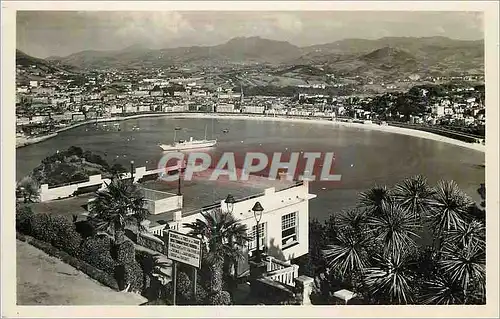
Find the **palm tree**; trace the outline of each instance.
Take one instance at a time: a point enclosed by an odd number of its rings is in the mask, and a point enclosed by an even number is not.
[[[203,219],[197,219],[193,222],[184,224],[184,227],[191,229],[189,234],[200,237],[205,243],[206,247],[204,259],[209,267],[211,276],[210,283],[211,292],[214,293],[222,291],[223,285],[223,269],[225,260],[235,261],[243,258],[242,246],[244,242],[248,240],[246,225],[239,223],[231,213],[222,211],[218,209],[213,210],[202,213]]]
[[[26,176],[18,183],[17,188],[18,193],[23,197],[24,204],[25,203],[32,203],[38,200],[40,196],[40,188],[38,183],[35,179],[30,176]]]
[[[433,188],[429,186],[426,179],[420,175],[406,179],[394,187],[393,196],[396,201],[400,204],[402,208],[408,210],[415,218],[419,218],[423,215],[427,214],[432,205],[434,192]]]
[[[424,283],[423,291],[426,292],[422,294],[421,301],[424,304],[453,305],[454,304],[463,304],[464,300],[463,291],[461,286],[456,282],[452,280],[448,276],[444,274],[440,274],[434,278]]]
[[[349,278],[354,289],[360,285],[363,285],[362,278],[363,273],[366,267],[370,265],[371,250],[375,247],[371,234],[367,231],[364,223],[359,222],[365,218],[365,212],[358,210],[353,211],[348,211],[343,217],[339,218],[342,221],[337,226],[335,238],[331,244],[326,245],[326,248],[322,250],[322,255],[325,260],[326,265],[331,273],[335,274],[342,278]]]
[[[391,195],[391,191],[385,186],[375,186],[365,192],[361,192],[359,196],[359,200],[361,207],[366,208],[368,214],[373,215],[378,215],[381,211],[383,203],[387,203],[392,200]]]
[[[365,280],[369,293],[378,300],[385,301],[391,304],[405,304],[412,303],[415,289],[413,284],[415,277],[411,269],[411,261],[407,252],[403,250],[377,257],[376,260],[377,267],[368,268],[365,273]]]
[[[434,197],[433,195],[434,202],[429,212],[429,223],[434,235],[434,239],[439,241],[439,246],[440,248],[447,232],[458,229],[459,227],[464,226],[469,217],[468,213],[470,208],[473,204],[472,200],[458,188],[457,184],[453,181],[440,181],[436,187]]]
[[[485,231],[486,233],[485,225],[479,221],[474,220],[469,223],[464,224],[460,225],[455,229],[448,231],[445,240],[446,244],[456,245],[456,247],[464,248],[472,244],[477,244],[481,245],[485,248]]]
[[[119,244],[123,241],[125,228],[128,226],[136,226],[139,230],[143,230],[144,226],[140,223],[145,220],[148,214],[148,210],[144,207],[145,200],[140,188],[136,185],[118,178],[113,178],[111,182],[107,184],[104,190],[97,191],[95,200],[91,203],[89,218],[97,223],[97,230],[104,230],[113,235],[115,239],[115,243]]]
[[[379,214],[369,218],[369,225],[370,231],[374,233],[375,238],[384,248],[384,254],[397,254],[408,248],[412,248],[415,246],[415,242],[413,238],[418,237],[415,231],[419,225],[415,221],[413,214],[410,210],[406,210],[401,207],[400,204],[393,202],[383,203]]]
[[[443,247],[442,258],[439,262],[443,272],[447,274],[451,280],[457,283],[462,287],[464,299],[464,303],[468,303],[468,298],[472,287],[478,292],[484,295],[486,278],[485,270],[486,264],[485,246],[477,242],[470,242],[468,245],[462,248],[452,244],[448,244]]]

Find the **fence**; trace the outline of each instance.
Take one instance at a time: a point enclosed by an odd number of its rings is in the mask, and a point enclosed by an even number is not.
[[[299,266],[294,264],[290,264],[290,262],[281,261],[271,256],[266,257],[267,263],[267,272],[263,275],[267,278],[290,286],[295,286],[295,279],[298,275]]]

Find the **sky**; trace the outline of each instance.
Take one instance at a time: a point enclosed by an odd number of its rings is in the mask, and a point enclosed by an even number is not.
[[[215,45],[223,43],[235,37],[254,36],[284,41],[300,46],[327,43],[348,38],[376,39],[383,37],[399,36],[418,37],[443,36],[455,39],[470,40],[484,39],[482,13],[474,12],[441,12],[407,11],[403,12],[387,11],[281,11],[238,11],[197,11],[157,11],[153,12],[139,11],[18,11],[16,35],[17,48],[35,57],[64,56],[84,50],[119,50],[132,45],[140,45],[152,49],[199,45]]]

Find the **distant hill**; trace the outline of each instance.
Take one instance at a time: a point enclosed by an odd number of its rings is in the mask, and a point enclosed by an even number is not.
[[[19,50],[16,50],[16,66],[34,71],[39,74],[37,77],[33,77],[33,79],[46,76],[52,74],[60,72],[64,72],[70,74],[77,74],[79,71],[77,67],[72,65],[67,65],[59,61],[52,61],[45,59],[36,58],[29,55]],[[17,81],[29,80],[31,78],[27,75],[18,75]]]
[[[159,49],[151,49],[138,45],[116,51],[83,51],[64,57],[52,57],[48,59],[53,66],[70,65],[81,69],[90,68],[159,67],[184,64],[203,65],[250,64],[265,64],[280,65],[284,68],[300,65],[314,67],[345,75],[374,76],[389,76],[401,73],[414,72],[440,75],[465,72],[482,73],[484,66],[484,41],[463,41],[440,37],[415,38],[409,37],[388,37],[375,40],[357,39],[347,39],[331,43],[302,47],[298,47],[285,41],[278,41],[256,37],[238,37],[220,45],[210,46],[199,46]],[[314,73],[319,75],[322,71],[302,67],[294,73]]]

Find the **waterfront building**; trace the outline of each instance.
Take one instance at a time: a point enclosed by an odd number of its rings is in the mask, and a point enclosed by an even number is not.
[[[149,233],[153,236],[154,234],[164,238],[165,234],[169,229],[185,233],[189,231],[183,224],[193,222],[197,219],[203,219],[202,212],[218,209],[225,211],[230,211],[239,222],[247,226],[249,239],[245,249],[245,255],[248,257],[239,263],[237,268],[238,276],[248,273],[249,268],[248,259],[254,256],[257,249],[256,234],[256,228],[257,222],[252,208],[258,201],[264,209],[259,224],[259,251],[264,251],[267,255],[282,261],[289,261],[304,255],[308,253],[309,245],[309,201],[317,196],[309,193],[309,184],[306,180],[302,182],[283,182],[286,187],[278,190],[274,187],[267,188],[263,193],[239,199],[235,198],[235,203],[231,205],[224,200],[194,211],[185,211],[179,208],[178,200],[171,200],[172,209],[163,208],[164,213],[157,215],[150,215],[149,220]],[[159,224],[160,219],[163,224]]]

